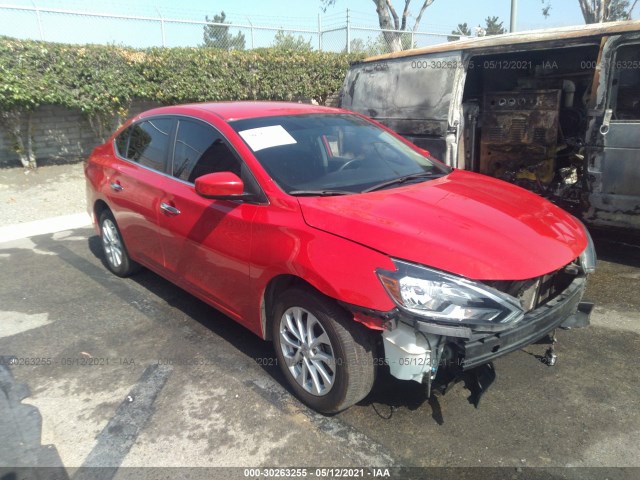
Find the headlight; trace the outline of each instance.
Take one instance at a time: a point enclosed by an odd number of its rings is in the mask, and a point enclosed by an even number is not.
[[[460,324],[480,325],[498,327],[512,324],[522,319],[524,313],[517,299],[492,288],[457,276],[398,260],[393,260],[397,270],[393,271],[380,270],[376,272],[389,295],[401,309],[433,321]]]
[[[584,223],[583,226],[588,241],[587,246],[583,252],[579,255],[580,264],[582,268],[585,273],[594,273],[596,268],[597,259],[595,247],[592,239]]]

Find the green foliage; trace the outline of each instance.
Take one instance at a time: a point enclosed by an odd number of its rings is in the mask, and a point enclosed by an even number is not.
[[[282,30],[280,30],[276,33],[272,47],[272,48],[284,51],[292,50],[299,51],[309,51],[313,50],[311,43],[311,39],[307,40],[301,35],[296,36],[290,33],[286,33]]]
[[[234,100],[289,100],[302,97],[313,99],[321,103],[332,93],[339,90],[349,64],[356,57],[318,52],[284,51],[269,49],[226,52],[189,48],[151,50],[148,54],[151,61],[147,62],[145,75],[153,80],[150,86],[154,94],[149,98],[164,104],[207,101]]]
[[[84,112],[97,136],[104,140],[127,116],[131,102],[135,99],[165,104],[230,100],[281,100],[312,99],[323,105],[328,96],[340,89],[349,64],[363,56],[290,49],[225,50],[213,48],[183,48],[138,50],[116,46],[76,46],[0,37],[0,122],[25,167],[35,167],[35,153],[32,146],[31,111],[43,104],[59,105]]]
[[[454,41],[459,40],[461,36],[468,37],[472,37],[472,33],[467,23],[466,23],[461,23],[457,25],[457,29],[450,32],[455,36],[451,36],[447,37],[448,41]]]
[[[0,93],[0,104],[3,111],[23,110],[27,111],[36,108],[41,102],[50,99],[51,94],[47,92],[45,79],[51,70],[50,52],[45,45],[28,46],[18,41],[7,40],[0,43]]]
[[[487,36],[493,35],[497,35],[506,33],[506,29],[503,26],[503,22],[499,22],[499,17],[495,16],[488,16],[485,20],[486,25],[485,30]]]
[[[611,0],[606,6],[605,17],[606,15],[605,21],[616,21],[631,20],[631,8],[628,0]]]
[[[499,16],[488,16],[485,20],[485,27],[478,26],[475,31],[477,37],[481,37],[493,35],[497,35],[506,33],[506,30],[503,26],[503,22],[499,20]],[[467,37],[472,37],[472,32],[467,23],[462,23],[457,25],[457,29],[450,32],[454,35],[461,35]],[[449,36],[447,41],[454,41],[459,38],[456,36]]]
[[[227,51],[211,48],[182,48],[137,50],[115,46],[80,46],[32,41],[23,41],[0,36],[0,112],[32,110],[42,104],[54,104],[81,110],[91,119],[108,123],[112,119],[125,116],[133,99],[146,100],[163,104],[228,100],[284,100],[307,98],[323,103],[328,96],[340,89],[349,64],[363,56],[310,51],[282,51],[278,49],[235,50]]]
[[[631,4],[629,0],[579,0],[579,4],[583,14],[584,19],[586,24],[615,21],[631,20],[633,11],[639,0],[635,0]],[[542,13],[545,18],[549,18],[552,7],[552,0],[541,0],[542,4]]]
[[[224,25],[226,16],[223,10],[219,15],[214,15],[213,19],[209,19],[209,17],[205,16],[206,21],[213,23],[204,26],[203,33],[203,47],[218,48],[226,50],[245,50],[245,38],[243,33],[239,32],[235,35],[229,34],[229,27]]]
[[[394,51],[387,41],[384,35],[381,32],[378,36],[372,39],[370,37],[366,42],[360,38],[355,38],[350,41],[350,52],[353,54],[364,54],[364,56],[374,56],[389,53]],[[403,33],[398,36],[402,51],[405,50],[416,48],[417,45],[411,41],[412,37],[411,33]]]

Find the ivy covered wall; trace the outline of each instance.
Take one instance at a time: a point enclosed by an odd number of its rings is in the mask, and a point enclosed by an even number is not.
[[[89,153],[86,146],[104,140],[123,121],[132,114],[132,107],[139,105],[166,105],[179,103],[230,100],[306,100],[324,104],[339,91],[350,62],[357,60],[358,56],[323,52],[310,52],[263,49],[243,51],[228,51],[211,48],[160,48],[145,50],[93,45],[81,46],[22,40],[0,37],[0,163],[20,161],[24,167],[35,167],[38,158],[85,156]],[[55,153],[56,137],[60,139],[60,151]],[[55,126],[56,118],[68,124]],[[50,128],[45,123],[47,118],[54,122]],[[13,158],[7,158],[7,152],[13,152]],[[90,138],[87,126],[95,137]]]

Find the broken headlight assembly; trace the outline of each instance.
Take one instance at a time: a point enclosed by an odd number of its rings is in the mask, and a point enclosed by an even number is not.
[[[517,299],[492,288],[464,278],[422,266],[398,260],[393,260],[397,271],[377,270],[377,274],[388,293],[401,310],[434,322],[448,324],[491,327],[490,329],[502,329],[523,319],[524,313]]]
[[[583,225],[584,230],[588,241],[587,245],[584,251],[580,254],[579,258],[580,264],[583,270],[586,274],[594,273],[596,269],[597,257],[594,243],[587,228]]]

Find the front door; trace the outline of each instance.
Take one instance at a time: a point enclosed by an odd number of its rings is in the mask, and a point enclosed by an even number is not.
[[[230,171],[245,179],[244,166],[227,142],[213,127],[200,121],[189,119],[178,120],[172,167],[173,180],[169,181],[161,200],[159,226],[163,247],[166,269],[176,282],[240,321],[252,306],[246,305],[247,291],[251,288],[249,276],[252,222],[259,205],[237,201],[207,199],[196,194],[194,186],[195,179],[204,174],[222,171]]]

